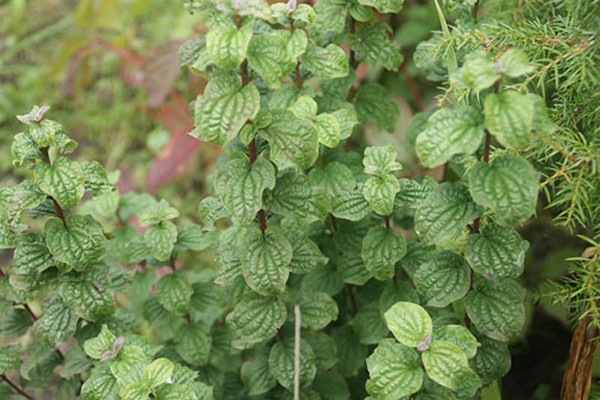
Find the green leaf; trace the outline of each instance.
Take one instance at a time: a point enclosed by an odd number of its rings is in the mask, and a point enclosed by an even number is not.
[[[395,234],[393,230],[384,228],[383,226],[378,225],[369,229],[362,242],[362,246],[361,255],[367,269],[376,279],[383,280],[391,279],[395,273],[395,265],[406,253],[407,245],[403,237]]]
[[[351,34],[349,41],[350,46],[361,55],[363,61],[369,67],[376,67],[381,66],[388,70],[396,70],[403,61],[403,57],[398,48],[398,45],[388,37],[389,26],[385,23],[376,23],[374,24],[362,24],[357,27],[355,34]]]
[[[523,75],[527,75],[535,69],[529,61],[527,56],[523,50],[514,48],[511,48],[504,53],[499,59],[497,63],[497,69],[505,75],[511,78],[516,78]]]
[[[477,353],[471,361],[471,366],[476,373],[480,376],[484,384],[488,384],[495,379],[498,379],[507,374],[511,366],[511,355],[507,345],[488,338],[484,336],[477,338],[481,342],[481,346],[477,351]]]
[[[332,296],[334,296],[340,292],[344,287],[344,283],[334,267],[331,263],[330,263],[314,269],[303,277],[301,287],[304,292],[324,292]]]
[[[474,357],[480,345],[476,338],[473,335],[467,328],[461,325],[445,325],[434,329],[433,334],[433,341],[445,341],[453,344],[459,348],[464,352],[468,359],[470,359]]]
[[[347,383],[344,377],[336,370],[331,370],[323,373],[318,372],[312,385],[313,389],[321,396],[321,399],[336,400],[350,400],[351,398],[350,391]]]
[[[55,348],[62,342],[71,337],[75,332],[78,319],[74,312],[65,306],[59,298],[55,298],[44,310],[44,314],[33,324],[33,333],[40,341],[50,347]]]
[[[228,315],[226,321],[232,332],[232,345],[234,348],[241,349],[251,348],[256,344],[264,341],[276,335],[277,331],[284,323],[287,315],[286,311],[285,304],[276,298],[264,297],[254,293],[247,293],[242,299],[234,308],[232,312]]]
[[[423,264],[419,267],[414,275],[413,280],[419,292],[423,294],[427,306],[438,307],[445,307],[454,302],[464,297],[469,290],[470,284],[470,270],[465,260],[460,256],[451,252],[443,252],[436,255],[429,261]]]
[[[160,304],[171,313],[178,315],[182,315],[188,312],[190,304],[190,300],[193,293],[192,287],[186,275],[180,272],[176,272],[171,274],[165,275],[159,280],[156,286],[156,297]]]
[[[194,113],[196,129],[191,133],[195,138],[218,144],[224,144],[234,139],[247,120],[252,120],[257,114],[260,108],[260,94],[252,82],[242,86],[239,78],[235,74],[214,73],[202,94],[196,100]]]
[[[138,217],[139,219],[139,224],[144,227],[145,226],[157,224],[161,222],[170,220],[179,217],[179,212],[174,208],[169,206],[169,203],[163,199],[149,207],[140,213]]]
[[[400,281],[396,283],[389,281],[381,293],[379,300],[379,310],[382,315],[386,313],[396,302],[403,301],[414,303],[419,303],[419,297],[415,289],[406,281]]]
[[[410,347],[418,347],[422,342],[431,340],[432,330],[432,320],[428,313],[420,306],[416,304],[408,302],[398,302],[393,306],[384,314],[384,318],[389,329],[400,343]]]
[[[293,105],[292,105],[286,109],[293,113],[295,117],[301,119],[312,120],[316,117],[317,113],[317,104],[313,98],[309,96],[300,96]]]
[[[295,118],[293,114],[289,111],[280,111],[273,114],[273,122],[265,131],[261,131],[261,135],[265,137],[269,143],[271,151],[270,157],[280,171],[290,168],[297,170],[304,170],[310,167],[316,161],[318,154],[318,133],[315,125],[311,122],[306,120]]]
[[[327,163],[327,164],[323,170],[315,168],[311,170],[309,176],[312,181],[319,186],[324,188],[327,193],[331,196],[333,201],[337,197],[352,191],[356,188],[356,181],[351,170],[345,165],[335,161]]]
[[[26,163],[32,162],[39,159],[41,160],[43,157],[38,145],[33,140],[30,136],[22,132],[14,136],[11,148],[11,153],[13,160],[13,164],[15,168],[20,168]]]
[[[306,47],[307,43],[306,35],[301,29],[292,33],[278,31],[256,35],[253,37],[248,50],[248,63],[263,79],[267,86],[277,89],[281,87],[281,80],[292,72],[296,65],[296,56],[298,55],[291,51],[289,43],[293,36],[301,41],[299,48]]]
[[[100,333],[95,338],[89,339],[83,344],[84,352],[90,357],[94,359],[100,359],[105,352],[111,350],[116,337],[115,335],[111,333],[107,326],[108,325],[103,324]]]
[[[339,360],[338,366],[337,368],[344,377],[356,377],[360,370],[364,367],[365,359],[368,355],[368,346],[360,343],[358,336],[348,324],[337,329],[332,333],[332,337],[335,339],[337,346],[337,353]]]
[[[105,289],[103,286],[91,279],[80,279],[75,278],[64,281],[60,288],[60,292],[64,302],[70,308],[80,317],[88,321],[96,321],[102,318],[110,317],[115,311],[114,293]]]
[[[341,128],[337,118],[333,114],[322,113],[316,117],[315,124],[317,130],[319,142],[327,147],[331,148],[335,148],[339,143],[341,135]]]
[[[178,225],[177,241],[175,247],[175,253],[184,250],[202,251],[210,247],[213,242],[213,235],[210,234],[203,231],[201,226],[194,223],[188,220],[183,220]]]
[[[481,208],[473,202],[468,192],[468,189],[459,183],[444,183],[435,187],[429,196],[417,209],[415,215],[415,228],[417,233],[422,239],[424,243],[431,244],[437,244],[446,240],[459,236],[466,225],[471,222],[481,214]]]
[[[490,338],[500,341],[506,341],[519,334],[524,327],[525,319],[525,309],[524,302],[526,291],[516,281],[509,279],[496,279],[492,281],[481,279],[476,282],[466,298],[466,313],[479,331]]]
[[[179,342],[176,347],[178,354],[187,362],[195,366],[201,366],[207,364],[209,360],[212,343],[212,339],[210,335],[210,330],[203,322],[196,322],[184,326],[178,333],[178,340]]]
[[[93,369],[91,375],[83,384],[81,390],[81,400],[117,400],[117,381],[108,368],[97,367]]]
[[[523,222],[534,213],[537,201],[539,175],[528,161],[519,156],[507,153],[503,153],[493,159],[490,164],[479,162],[473,166],[469,174],[469,184],[471,196],[476,203],[490,208],[494,214],[496,222],[501,225],[510,225]]]
[[[395,171],[402,169],[402,165],[398,162],[396,160],[398,156],[396,149],[390,145],[384,146],[370,146],[365,149],[363,160],[364,172],[371,175],[382,176],[392,173]]]
[[[268,367],[268,352],[262,350],[256,352],[255,356],[252,360],[244,362],[241,368],[240,375],[243,382],[248,391],[248,396],[256,396],[267,393],[267,392],[277,385],[277,380],[271,374]]]
[[[305,237],[293,237],[290,241],[293,253],[289,266],[290,271],[296,274],[304,274],[309,272],[318,266],[326,264],[328,260],[321,252],[321,251],[315,242]]]
[[[84,185],[86,191],[91,191],[96,196],[108,190],[112,189],[112,186],[110,182],[106,171],[102,165],[95,161],[85,161],[80,164],[84,177]]]
[[[125,388],[121,394],[121,400],[147,400],[152,390],[146,386],[143,382],[134,382],[129,385]]]
[[[155,390],[155,395],[158,400],[199,400],[199,398],[192,388],[192,386],[187,386],[180,384],[167,384],[169,385],[164,385]],[[212,399],[212,397],[209,398]]]
[[[467,88],[477,94],[481,91],[492,87],[501,77],[500,70],[488,58],[483,52],[476,51],[476,52],[469,54],[465,57],[465,61],[461,68],[456,73],[451,76],[451,80],[457,82],[459,86]]]
[[[348,58],[343,50],[338,46],[334,44],[330,44],[324,48],[309,44],[305,53],[302,58],[302,66],[315,75],[318,79],[327,80],[344,77],[348,74],[349,70]]]
[[[57,218],[51,218],[45,223],[46,243],[50,252],[57,261],[67,264],[77,270],[83,270],[101,260],[105,253],[105,239],[103,233],[102,226],[90,216],[74,215],[67,218],[65,223],[61,220]]]
[[[287,340],[282,342],[278,342],[273,346],[269,355],[268,363],[271,373],[283,387],[289,390],[293,390],[294,380],[294,340]],[[307,341],[302,339],[300,343],[300,386],[304,387],[311,384],[316,374],[315,354]]]
[[[312,292],[310,293],[303,293],[298,300],[297,303],[300,307],[301,313],[301,327],[317,330],[324,329],[329,323],[336,320],[339,312],[337,304],[327,293],[316,293]]]
[[[155,225],[150,226],[148,230],[144,234],[144,241],[150,252],[151,256],[160,261],[166,261],[170,259],[177,237],[177,227],[172,222],[166,221]]]
[[[319,331],[303,335],[303,337],[311,346],[315,355],[315,361],[317,368],[318,376],[334,367],[338,362],[336,341],[331,336]]]
[[[45,119],[38,122],[28,124],[28,133],[34,142],[35,142],[42,148],[46,148],[52,145],[56,142],[56,138],[59,133],[64,133],[63,127],[58,123],[52,120]]]
[[[351,325],[355,332],[358,334],[360,342],[364,344],[376,344],[381,340],[389,335],[389,331],[384,322],[379,309],[379,301],[373,301],[361,307],[358,312],[351,321]]]
[[[484,129],[480,111],[471,106],[460,106],[453,109],[443,108],[435,112],[428,120],[423,131],[418,136],[416,142],[416,151],[423,165],[429,168],[440,166],[450,160],[453,155],[458,154],[470,155],[478,149],[484,135]]]
[[[373,83],[362,84],[354,99],[354,104],[359,121],[365,123],[370,122],[374,122],[377,126],[379,130],[390,132],[395,132],[400,112],[398,105],[394,100],[390,99],[386,89],[381,85]]]
[[[6,374],[19,367],[22,363],[19,357],[15,347],[11,346],[4,346],[0,351],[0,374]]]
[[[421,181],[405,178],[399,179],[400,190],[397,194],[395,200],[395,209],[405,209],[414,210],[426,199],[437,185],[437,182],[432,178],[426,175]]]
[[[46,245],[44,234],[31,233],[20,236],[17,241],[13,259],[13,272],[19,274],[38,274],[55,265],[55,262]]]
[[[484,123],[487,130],[494,135],[500,144],[510,149],[517,148],[523,148],[529,144],[529,137],[532,129],[534,117],[534,103],[533,98],[525,94],[521,94],[515,91],[507,91],[500,93],[492,93],[487,96],[484,102]]]
[[[347,253],[342,254],[337,261],[337,269],[343,281],[348,284],[360,286],[365,285],[373,276],[369,270],[367,269],[360,253],[357,252]]]
[[[216,229],[215,224],[217,221],[228,216],[227,210],[225,208],[221,200],[221,199],[210,196],[205,198],[200,202],[199,209],[199,215],[202,222],[204,231],[213,231]]]
[[[253,35],[253,23],[251,22],[243,25],[239,30],[233,25],[224,25],[212,27],[206,35],[206,44],[209,56],[216,65],[222,68],[234,68],[240,65],[245,58],[251,40]]]
[[[402,8],[404,0],[359,0],[358,2],[363,5],[370,6],[375,8],[382,13],[398,13]],[[402,397],[401,395],[397,397]]]
[[[148,358],[145,354],[142,348],[134,345],[124,345],[118,355],[118,356],[109,361],[109,367],[113,375],[117,378],[119,387],[126,387],[133,383],[140,382],[142,379],[144,369],[148,362]]]
[[[316,18],[310,32],[312,38],[317,37],[318,40],[321,36],[326,37],[330,32],[339,33],[343,31],[345,27],[347,14],[350,4],[345,2],[340,2],[329,0],[316,2],[315,6]]]
[[[261,294],[270,295],[284,291],[289,274],[289,265],[292,258],[293,252],[292,246],[284,235],[276,231],[268,230],[264,234],[257,228],[249,228],[246,232],[244,236],[240,251],[241,268],[246,282],[250,288]]]
[[[366,359],[370,377],[366,383],[366,389],[368,393],[376,399],[387,400],[400,399],[415,393],[421,388],[423,381],[423,371],[419,364],[419,359],[416,351],[399,343],[397,343],[392,339],[384,339],[379,344],[371,355]]]
[[[43,192],[54,198],[63,209],[68,209],[77,205],[82,198],[85,190],[83,172],[79,164],[64,157],[60,157],[51,164],[41,163],[36,166],[34,173],[35,177],[35,181]]]
[[[174,368],[174,364],[169,360],[165,358],[160,358],[155,360],[146,367],[144,371],[143,378],[143,384],[149,388],[153,388],[169,381],[173,372]]]
[[[5,312],[4,317],[0,326],[0,334],[2,338],[8,338],[6,339],[14,338],[25,335],[25,334],[32,324],[31,318],[25,309],[11,307]]]
[[[363,194],[371,209],[379,215],[388,216],[392,214],[393,210],[395,197],[400,189],[398,179],[392,175],[384,175],[382,176],[372,177],[367,180],[363,188]]]
[[[259,159],[252,163],[246,155],[240,152],[235,152],[219,173],[216,180],[215,188],[221,199],[225,207],[234,219],[242,223],[248,223],[254,220],[256,214],[262,207],[262,194],[265,189],[272,189],[275,185],[275,169],[271,163],[264,159]]]
[[[468,239],[465,253],[467,260],[474,271],[482,275],[488,279],[510,277],[515,278],[521,275],[523,271],[525,255],[529,247],[529,242],[522,240],[518,233],[511,227],[504,227],[491,223],[483,228],[479,234],[471,234]]]
[[[294,217],[304,222],[309,223],[319,220],[323,220],[327,214],[327,212],[330,207],[329,200],[323,190],[315,185],[305,176],[289,172],[277,178],[275,186],[272,193],[272,201],[269,208],[273,213],[285,216]]]
[[[358,124],[358,118],[354,109],[351,105],[350,108],[345,108],[337,110],[331,113],[337,120],[340,127],[340,140],[348,139],[351,135],[353,131],[354,126]]]
[[[454,391],[458,390],[466,370],[469,370],[467,357],[461,349],[452,343],[440,340],[432,342],[427,350],[422,353],[422,360],[426,373],[432,380],[441,385]]]

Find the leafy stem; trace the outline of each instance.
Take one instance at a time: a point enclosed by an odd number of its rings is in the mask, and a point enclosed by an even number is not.
[[[25,398],[30,400],[34,400],[34,398],[26,392],[25,392],[23,388],[22,388],[10,379],[4,374],[1,374],[2,379],[12,388],[20,395]]]

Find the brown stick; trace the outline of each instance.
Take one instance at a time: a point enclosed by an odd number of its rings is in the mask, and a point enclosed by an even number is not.
[[[10,386],[20,395],[27,399],[31,400],[35,399],[30,395],[23,390],[25,389],[23,389],[11,380],[4,374],[3,374],[1,375],[0,375],[5,382]]]
[[[588,316],[581,319],[573,335],[570,348],[569,361],[566,371],[563,378],[561,393],[561,400],[588,400],[591,387],[591,375],[593,355],[597,344],[596,338],[600,332],[597,327],[592,324],[592,318]]]

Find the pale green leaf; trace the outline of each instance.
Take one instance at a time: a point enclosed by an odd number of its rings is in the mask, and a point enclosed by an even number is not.
[[[266,295],[271,295],[284,291],[289,274],[289,265],[292,258],[293,252],[292,246],[284,235],[277,231],[267,230],[264,234],[257,228],[249,228],[244,235],[240,250],[240,256],[242,272],[248,286],[258,293]]]
[[[287,108],[297,118],[302,119],[311,120],[315,118],[317,114],[317,104],[313,98],[309,96],[300,96],[293,105]]]
[[[141,226],[146,226],[160,223],[161,222],[170,220],[179,217],[179,212],[175,208],[171,207],[167,201],[163,199],[156,203],[155,203],[140,213],[138,217],[138,220]]]
[[[302,66],[312,73],[319,79],[326,80],[344,77],[348,74],[349,70],[348,58],[345,52],[338,46],[334,44],[329,44],[324,48],[309,44],[305,53],[302,58]]]
[[[386,339],[381,341],[367,360],[370,378],[366,381],[366,390],[374,399],[383,400],[394,400],[404,398],[415,393],[421,388],[423,380],[423,371],[419,364],[419,359],[416,351],[396,342],[392,339]]]
[[[112,188],[112,186],[110,182],[106,171],[102,165],[95,161],[85,161],[80,164],[84,177],[84,185],[86,191],[91,191],[96,196]]]
[[[433,341],[439,340],[449,342],[461,349],[469,359],[473,358],[476,354],[480,345],[480,344],[470,331],[465,327],[461,325],[455,325],[452,324],[448,325],[444,325],[433,330]]]
[[[415,215],[415,228],[417,233],[426,244],[437,243],[459,236],[466,225],[471,222],[481,214],[481,208],[473,202],[469,194],[468,189],[459,183],[444,183],[435,187],[429,196],[417,209]]]
[[[395,273],[395,265],[406,253],[406,242],[401,235],[396,235],[393,230],[378,225],[369,229],[362,242],[362,247],[361,254],[367,270],[377,279],[382,280],[391,279]]]
[[[249,44],[253,35],[253,23],[250,22],[243,25],[239,30],[234,25],[212,27],[208,32],[206,36],[206,44],[209,56],[216,65],[222,68],[234,68],[240,65],[243,60],[245,59]]]
[[[271,373],[281,385],[289,390],[293,390],[294,374],[294,340],[287,340],[282,342],[278,342],[273,346],[269,355],[268,364]],[[315,355],[309,343],[305,340],[301,340],[300,345],[300,385],[303,387],[311,384],[316,374]]]
[[[539,175],[528,161],[519,156],[507,153],[503,153],[495,158],[489,163],[479,162],[473,166],[469,174],[470,193],[476,203],[490,208],[494,214],[496,222],[502,225],[510,225],[523,222],[534,214],[537,201]]]
[[[151,226],[144,234],[144,241],[147,247],[150,251],[151,256],[160,261],[166,261],[170,259],[177,237],[177,227],[172,222],[167,221]]]
[[[316,117],[315,124],[317,130],[318,138],[319,142],[327,147],[334,148],[338,145],[341,137],[341,128],[337,118],[333,114],[322,113]]]
[[[528,145],[530,141],[529,137],[533,126],[534,116],[534,102],[533,98],[525,94],[521,94],[515,91],[506,91],[498,94],[492,93],[487,96],[484,102],[484,123],[487,130],[496,137],[499,143],[508,148],[522,148]]]
[[[212,344],[212,340],[209,329],[203,322],[195,322],[187,325],[178,330],[178,342],[176,346],[176,351],[186,362],[196,366],[201,366],[207,364],[209,360]]]
[[[160,358],[155,360],[146,367],[144,371],[143,378],[143,382],[145,386],[149,388],[153,388],[169,381],[173,372],[174,368],[174,364],[169,360],[165,358]]]
[[[22,363],[14,346],[4,346],[0,351],[0,374],[6,374],[19,367]]]
[[[117,391],[117,382],[116,380],[108,368],[94,368],[90,376],[83,384],[81,390],[81,400],[118,400]]]
[[[402,8],[404,0],[359,0],[359,3],[364,5],[373,7],[382,13],[398,13]]]
[[[33,333],[41,342],[50,347],[55,348],[62,342],[70,338],[76,331],[78,319],[74,312],[65,306],[59,298],[55,298],[44,310],[43,315],[33,324]]]
[[[83,172],[79,164],[64,157],[59,157],[51,164],[41,163],[36,166],[34,173],[36,182],[42,191],[55,199],[60,206],[64,209],[68,209],[77,205],[83,196],[85,189]]]
[[[451,252],[443,252],[436,255],[430,260],[420,266],[414,274],[413,280],[418,290],[425,298],[427,306],[438,307],[444,307],[462,298],[467,294],[470,284],[470,270],[465,260],[460,256]]]
[[[420,306],[416,304],[408,302],[398,302],[387,311],[384,316],[387,326],[399,342],[410,347],[416,347],[423,342],[428,342],[431,338],[433,326],[431,318],[427,312]]]
[[[151,392],[151,389],[147,387],[144,383],[140,382],[134,382],[129,385],[125,388],[121,394],[121,400],[148,400]]]
[[[340,128],[340,140],[346,139],[350,137],[353,131],[354,126],[358,124],[358,118],[355,111],[353,107],[349,108],[345,108],[337,110],[331,113],[337,120],[339,124]]]
[[[435,112],[428,120],[423,131],[418,136],[416,142],[416,151],[423,165],[430,168],[436,167],[445,163],[455,154],[470,155],[478,149],[484,135],[484,129],[480,111],[470,106],[460,106],[453,109],[443,108]]]
[[[483,52],[475,52],[465,56],[465,61],[461,68],[454,74],[451,76],[451,80],[457,82],[462,87],[469,89],[475,93],[478,93],[493,86],[501,77],[501,71],[488,58]]]
[[[203,230],[208,231],[212,231],[216,229],[215,224],[218,220],[227,217],[228,213],[220,199],[210,196],[205,198],[200,202],[199,209],[199,214],[201,221],[202,219]]]
[[[516,78],[523,75],[526,75],[533,71],[534,67],[529,61],[527,56],[523,50],[514,48],[511,48],[504,53],[499,59],[497,63],[497,69],[505,75],[511,78]]]
[[[17,241],[13,259],[13,272],[19,274],[38,274],[55,265],[55,262],[46,245],[44,234],[31,233],[20,236]]]
[[[82,270],[96,263],[101,260],[105,253],[105,239],[101,225],[90,216],[74,215],[67,218],[65,223],[56,217],[48,220],[45,225],[46,239],[46,243],[50,252],[57,261],[67,264],[77,270]]]
[[[400,188],[397,178],[392,175],[383,175],[381,176],[371,177],[365,182],[362,193],[369,204],[371,210],[380,215],[387,216],[392,215],[394,204],[396,194],[399,192]]]
[[[509,279],[496,279],[492,281],[481,279],[476,282],[466,298],[466,312],[478,331],[491,338],[500,341],[506,341],[516,336],[522,331],[525,321],[525,309],[524,302],[526,291],[516,281]]]
[[[474,271],[482,275],[488,279],[510,277],[515,278],[521,275],[523,271],[525,255],[529,247],[529,243],[521,239],[518,233],[511,227],[504,227],[491,223],[483,228],[480,233],[470,235],[467,242],[465,253],[467,260]]]
[[[376,67],[381,66],[388,70],[396,70],[403,61],[403,57],[399,50],[398,45],[388,37],[388,32],[389,26],[385,23],[376,23],[374,24],[362,24],[357,27],[355,34],[350,35],[349,43],[353,50],[357,51],[360,55],[365,64],[369,67]]]
[[[469,369],[467,357],[461,349],[452,343],[440,340],[432,342],[427,350],[422,353],[422,360],[426,373],[432,380],[441,385],[454,391],[458,389],[465,373],[464,371]]]
[[[159,280],[156,286],[156,297],[160,304],[171,313],[178,315],[182,315],[188,312],[191,298],[193,291],[192,287],[187,276],[179,271],[171,274],[165,275]]]
[[[370,122],[374,122],[380,130],[390,132],[395,132],[400,112],[398,105],[394,100],[390,99],[386,89],[381,85],[373,83],[362,84],[354,99],[354,104],[359,121],[365,123]]]
[[[95,338],[89,339],[83,343],[83,347],[86,354],[90,357],[94,359],[100,359],[104,352],[111,350],[116,337],[113,333],[111,333],[107,326],[108,325],[103,324],[100,333]]]
[[[256,87],[251,82],[242,87],[240,80],[237,75],[222,73],[214,73],[204,91],[196,100],[194,113],[196,129],[191,134],[199,139],[218,144],[224,144],[234,139],[247,120],[252,120],[257,114],[260,108],[260,96]]]
[[[293,71],[296,65],[296,56],[289,48],[289,43],[291,40],[291,33],[283,34],[279,34],[279,32],[274,32],[255,35],[250,43],[248,51],[248,63],[262,78],[269,87],[276,88],[280,88],[282,79]],[[304,47],[306,47],[306,36],[301,30],[295,35],[303,35],[297,37],[304,38]]]
[[[370,146],[365,149],[363,160],[364,172],[371,175],[381,176],[392,173],[395,171],[402,169],[402,165],[398,162],[396,160],[398,156],[396,149],[390,145],[384,146]]]
[[[43,159],[43,157],[38,145],[33,140],[30,136],[22,132],[15,135],[11,147],[11,153],[13,160],[13,164],[17,169],[27,163]]]
[[[297,303],[300,307],[301,315],[301,327],[317,330],[324,329],[329,323],[336,320],[338,315],[338,307],[336,302],[326,293],[312,293],[303,293],[297,301]]]

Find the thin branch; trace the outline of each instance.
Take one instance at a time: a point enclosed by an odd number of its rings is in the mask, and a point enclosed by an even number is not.
[[[301,334],[301,313],[299,305],[295,305],[294,312],[295,310],[295,332],[294,355],[294,400],[300,400],[300,356]]]
[[[407,63],[405,62],[401,65],[400,69],[405,78],[407,84],[410,91],[420,112],[425,110],[425,105],[421,94],[418,86],[410,74],[408,70]]]
[[[30,395],[24,391],[24,389],[19,386],[11,380],[4,374],[1,374],[2,379],[10,386],[20,395],[27,399],[31,400],[35,399]]]

